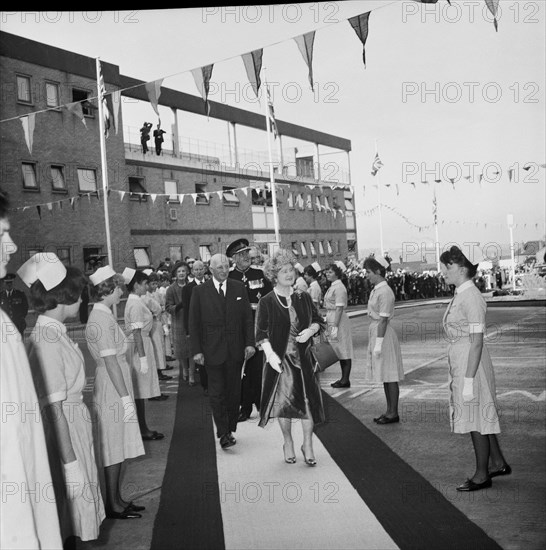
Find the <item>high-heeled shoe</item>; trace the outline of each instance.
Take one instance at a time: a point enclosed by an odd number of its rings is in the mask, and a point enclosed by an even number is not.
[[[314,458],[310,458],[308,459],[305,454],[305,452],[302,445],[301,449],[304,459],[305,463],[309,466],[314,467],[312,466],[316,466],[317,463],[315,459]]]
[[[286,455],[285,448],[285,444],[283,444],[283,449],[285,460],[286,463],[291,464],[295,464],[296,462],[296,458],[295,456],[287,457]]]

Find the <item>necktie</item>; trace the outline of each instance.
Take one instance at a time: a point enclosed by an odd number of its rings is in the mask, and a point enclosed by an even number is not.
[[[225,298],[225,295],[222,287],[223,283],[219,283],[219,293],[222,298]]]

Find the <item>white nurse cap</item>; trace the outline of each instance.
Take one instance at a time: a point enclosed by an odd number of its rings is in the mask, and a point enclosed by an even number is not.
[[[122,275],[126,284],[130,283],[134,277],[136,273],[136,270],[132,268],[128,267],[126,267],[123,272]]]
[[[46,291],[48,291],[55,287],[65,279],[67,271],[64,265],[54,253],[37,253],[21,266],[17,272],[25,284],[29,287],[38,280],[42,283]]]
[[[102,282],[112,277],[117,273],[113,270],[111,266],[107,265],[99,268],[92,274],[89,277],[93,285],[96,286]]]

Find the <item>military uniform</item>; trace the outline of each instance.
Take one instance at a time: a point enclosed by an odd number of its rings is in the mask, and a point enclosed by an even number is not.
[[[0,292],[0,307],[7,314],[21,334],[22,336],[26,327],[26,322],[25,318],[28,312],[29,307],[27,298],[24,292],[14,289],[10,291],[3,290],[5,291]]]

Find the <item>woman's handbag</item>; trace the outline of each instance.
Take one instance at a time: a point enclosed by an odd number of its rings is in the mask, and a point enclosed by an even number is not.
[[[321,372],[340,360],[332,346],[322,335],[314,339],[314,342],[311,346],[311,352],[315,359],[315,372]]]

